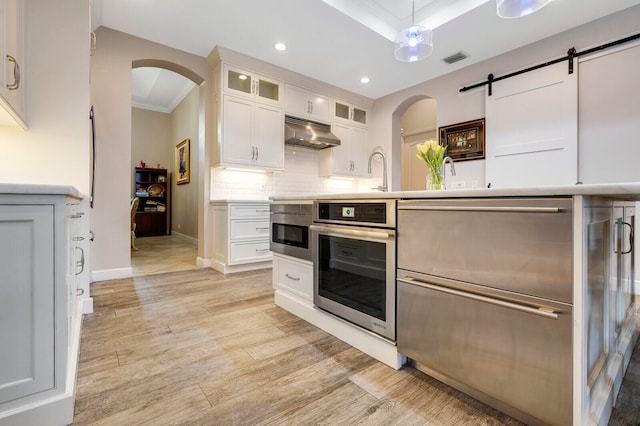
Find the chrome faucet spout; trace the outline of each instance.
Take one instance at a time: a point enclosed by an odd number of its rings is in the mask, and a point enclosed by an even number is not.
[[[370,156],[368,160],[368,173],[371,174],[372,172],[372,160],[374,156],[379,155],[382,157],[383,163],[383,181],[382,185],[373,189],[378,189],[379,191],[386,192],[388,191],[387,180],[387,166],[386,157],[384,153],[380,151],[374,151]]]
[[[445,167],[448,162],[450,165],[451,171],[451,175],[455,177],[456,173],[454,163],[452,158],[448,156],[443,159],[442,167],[443,179],[443,185],[444,189],[447,189],[446,184],[446,172]]]

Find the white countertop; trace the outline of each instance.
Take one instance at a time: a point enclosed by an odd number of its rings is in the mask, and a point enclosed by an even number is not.
[[[219,203],[244,203],[249,204],[264,203],[268,204],[272,201],[268,199],[255,200],[245,199],[213,199],[215,200],[210,200],[210,204]]]
[[[70,185],[58,185],[36,184],[6,183],[0,183],[0,195],[57,195],[70,196],[80,199],[85,198],[76,188]]]
[[[373,192],[329,194],[312,194],[305,196],[271,197],[275,201],[290,201],[316,199],[321,200],[340,199],[406,199],[457,198],[490,197],[516,197],[594,195],[623,200],[640,201],[640,182],[628,183],[587,184],[575,185],[538,187],[488,188],[443,190],[437,191],[407,191]]]

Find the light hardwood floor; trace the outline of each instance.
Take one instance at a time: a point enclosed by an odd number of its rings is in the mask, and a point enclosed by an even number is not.
[[[409,367],[396,371],[274,305],[271,284],[271,270],[224,275],[209,269],[193,269],[91,284],[95,313],[85,316],[83,325],[74,424],[135,425],[253,425],[258,424],[397,425],[518,425],[517,421]]]

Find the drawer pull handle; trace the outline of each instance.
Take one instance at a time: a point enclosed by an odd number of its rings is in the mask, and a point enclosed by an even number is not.
[[[269,249],[256,249],[256,253],[270,252],[269,251],[271,250]]]
[[[437,291],[456,296],[464,297],[473,300],[487,303],[507,308],[556,320],[559,318],[559,314],[546,307],[532,307],[484,296],[477,294],[445,287],[430,284],[426,282],[412,278],[405,279],[399,278],[397,280],[404,283]]]
[[[269,227],[259,227],[261,228],[256,228],[256,232],[257,231],[269,230]]]
[[[497,206],[495,207],[485,206],[418,206],[398,205],[398,210],[438,211],[458,211],[481,212],[498,212],[521,213],[559,213],[565,211],[564,209],[556,207],[505,207]]]
[[[288,273],[284,275],[291,280],[298,281],[300,281],[300,277],[296,277],[290,276]]]
[[[76,289],[76,293],[78,297],[79,296],[83,295],[85,290],[81,288],[77,288],[79,289]]]

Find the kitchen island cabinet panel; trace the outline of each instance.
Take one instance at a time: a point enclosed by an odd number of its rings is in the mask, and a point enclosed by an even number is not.
[[[54,236],[53,207],[45,205],[9,205],[0,207],[0,271],[1,282],[0,291],[0,336],[2,336],[2,356],[0,364],[0,404],[50,389],[54,388],[54,347],[55,301]]]
[[[0,337],[0,425],[34,424],[70,424],[73,420],[76,370],[79,350],[82,313],[92,312],[92,302],[89,296],[88,269],[85,264],[88,256],[89,221],[85,214],[89,203],[73,187],[49,185],[0,184]]]

